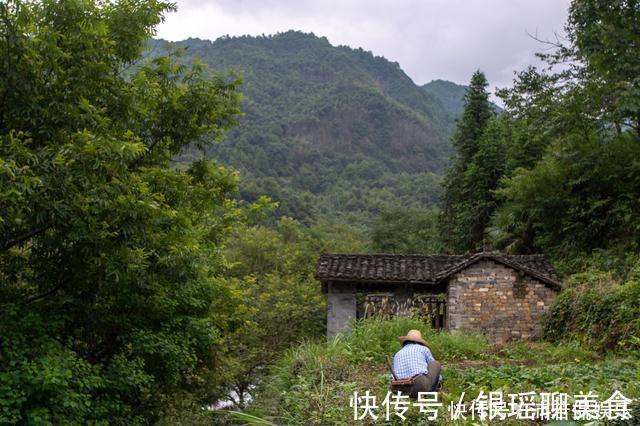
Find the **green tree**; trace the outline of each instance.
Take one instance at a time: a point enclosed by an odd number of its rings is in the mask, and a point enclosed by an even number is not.
[[[531,67],[520,73],[513,87],[502,92],[507,112],[518,135],[507,160],[509,175],[499,191],[501,207],[496,211],[491,232],[495,244],[508,250],[522,252],[545,251],[562,257],[568,262],[604,251],[620,254],[626,251],[636,251],[640,241],[638,193],[640,175],[636,159],[639,142],[640,84],[638,77],[640,40],[637,29],[640,22],[640,11],[637,1],[592,0],[576,0],[571,5],[566,30],[566,42],[554,43],[556,48],[541,56],[550,66],[541,71]]]
[[[593,250],[614,249],[618,251],[635,250],[638,245],[640,214],[638,191],[640,184],[640,169],[636,160],[640,154],[639,138],[629,134],[623,134],[603,144],[597,133],[593,133],[585,140],[581,134],[558,140],[536,166],[531,169],[520,169],[511,177],[505,180],[502,188],[497,191],[503,203],[494,218],[493,238],[499,246],[514,252],[547,252],[566,259],[582,254],[590,254]]]
[[[116,2],[11,0],[0,5],[0,215],[0,422],[61,424],[95,422],[148,423],[157,420],[165,406],[182,393],[196,394],[201,388],[222,385],[214,373],[223,360],[223,335],[232,327],[237,296],[219,277],[223,260],[220,254],[221,241],[243,213],[232,197],[236,187],[236,174],[207,161],[196,161],[185,171],[168,168],[170,158],[196,139],[205,145],[232,125],[239,113],[238,81],[210,75],[203,66],[185,67],[166,57],[139,65],[140,55],[154,28],[173,7],[164,1],[126,0]]]
[[[472,76],[470,83],[464,98],[465,106],[462,115],[458,121],[454,135],[452,139],[452,144],[456,151],[457,159],[464,164],[470,161],[477,151],[479,145],[478,143],[481,136],[487,123],[493,114],[493,108],[489,100],[487,89],[488,82],[484,74],[480,71],[476,71]]]
[[[230,350],[234,356],[226,374],[232,376],[233,389],[236,395],[234,402],[241,407],[245,405],[248,392],[259,383],[270,364],[280,358],[288,348],[305,340],[324,337],[326,311],[325,298],[321,291],[319,283],[313,277],[318,256],[324,251],[362,251],[362,243],[352,237],[353,231],[327,225],[305,228],[293,219],[283,216],[276,224],[275,229],[262,226],[249,226],[238,228],[229,240],[225,253],[229,263],[227,279],[245,301],[242,326],[227,336]]]
[[[640,3],[636,0],[580,0],[572,3],[568,22],[566,28],[570,44],[555,52],[554,59],[564,62],[577,60],[585,64],[569,75],[581,77],[581,98],[586,101],[588,111],[606,127],[613,125],[618,133],[627,128],[631,128],[640,136],[640,58],[638,54],[640,50]]]
[[[372,249],[377,252],[411,254],[429,254],[441,252],[438,229],[438,211],[423,209],[405,209],[396,208],[383,211],[373,225],[371,233]]]
[[[469,240],[474,242],[470,249],[477,250],[482,249],[488,241],[486,237],[486,229],[497,206],[497,201],[493,191],[498,187],[499,182],[505,171],[505,166],[508,126],[507,120],[501,117],[494,117],[489,120],[479,140],[478,149],[469,163],[463,177],[463,182],[466,196],[463,203],[464,208],[460,215],[467,231]]]
[[[480,147],[480,141],[485,128],[493,114],[493,109],[488,97],[487,87],[488,83],[484,74],[477,70],[473,75],[465,96],[465,105],[464,110],[457,124],[452,140],[452,144],[455,150],[445,175],[444,182],[443,206],[441,216],[441,234],[446,247],[451,251],[462,252],[477,249],[482,243],[482,234],[474,233],[474,225],[468,222],[468,198],[472,195],[465,179],[465,175]]]

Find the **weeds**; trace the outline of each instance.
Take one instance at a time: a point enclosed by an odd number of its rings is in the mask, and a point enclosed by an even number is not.
[[[326,342],[307,342],[289,351],[283,359],[272,368],[268,377],[257,390],[251,412],[261,418],[276,419],[275,424],[292,425],[354,425],[349,400],[354,391],[363,392],[368,390],[382,400],[388,389],[388,375],[384,363],[384,355],[395,353],[400,347],[397,337],[404,334],[410,329],[420,329],[436,358],[443,363],[444,386],[440,395],[445,406],[466,391],[467,398],[473,398],[481,391],[501,390],[506,393],[532,391],[577,393],[591,390],[608,397],[615,388],[632,398],[640,397],[640,361],[621,352],[603,355],[575,341],[569,341],[556,344],[545,342],[516,342],[504,345],[492,345],[484,336],[433,330],[416,320],[408,318],[399,318],[392,320],[370,319],[357,324],[353,333],[347,337],[338,337]],[[404,424],[413,424],[422,418],[412,411],[410,417]],[[438,422],[448,424],[444,418]]]

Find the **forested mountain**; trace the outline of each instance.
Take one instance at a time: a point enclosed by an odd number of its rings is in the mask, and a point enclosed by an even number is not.
[[[243,110],[245,114],[238,127],[205,154],[241,171],[241,195],[250,201],[266,193],[281,204],[277,214],[286,214],[308,223],[320,218],[357,225],[365,225],[381,211],[399,205],[408,208],[420,208],[433,205],[438,199],[439,175],[450,152],[448,140],[465,87],[447,83],[435,90],[418,86],[402,71],[399,65],[360,49],[332,46],[325,37],[290,31],[267,37],[226,37],[213,41],[194,39],[171,43],[156,39],[150,49],[152,56],[171,48],[182,51],[183,62],[189,63],[198,58],[215,70],[225,73],[232,69],[242,76]],[[177,160],[186,161],[202,154],[192,148]]]
[[[457,117],[461,114],[464,108],[464,96],[468,86],[457,84],[453,82],[439,79],[430,82],[422,86],[422,88],[438,100],[448,112]]]

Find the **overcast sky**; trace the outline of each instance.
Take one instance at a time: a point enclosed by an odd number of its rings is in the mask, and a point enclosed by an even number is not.
[[[399,63],[402,69],[419,85],[439,78],[466,84],[474,70],[478,68],[485,72],[492,87],[509,85],[513,78],[513,72],[535,62],[534,53],[546,48],[527,34],[537,34],[539,38],[552,38],[554,32],[562,32],[570,0],[177,0],[178,11],[169,15],[158,31],[158,36],[173,41],[193,37],[213,40],[223,35],[248,35],[272,34],[294,29],[326,36],[332,44],[359,47]]]

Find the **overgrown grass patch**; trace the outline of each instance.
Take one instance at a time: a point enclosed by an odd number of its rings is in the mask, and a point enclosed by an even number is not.
[[[541,341],[517,341],[505,345],[493,346],[491,353],[486,355],[486,359],[493,359],[503,361],[518,361],[523,364],[533,365],[566,362],[597,361],[603,359],[603,353],[588,347],[584,344],[577,341],[565,341],[557,343],[552,343]]]
[[[570,340],[559,344],[544,342],[516,342],[504,345],[494,345],[482,336],[432,330],[417,320],[400,318],[391,321],[369,320],[358,324],[350,336],[337,338],[327,342],[308,342],[290,350],[278,364],[272,367],[266,380],[258,387],[251,413],[282,425],[335,425],[362,424],[354,421],[349,399],[355,391],[362,393],[368,390],[381,402],[388,390],[388,374],[384,362],[385,354],[393,355],[400,347],[397,337],[414,328],[421,330],[437,359],[442,362],[445,381],[440,396],[445,407],[464,393],[469,401],[481,391],[501,391],[505,394],[523,392],[565,392],[571,395],[592,390],[607,399],[614,390],[621,390],[627,397],[640,398],[640,368],[638,360],[621,352],[605,355]],[[412,407],[404,424],[424,423],[424,418]],[[448,412],[443,410],[438,423],[449,424]],[[399,418],[385,424],[400,424]]]
[[[393,355],[399,348],[398,337],[404,335],[411,329],[417,329],[421,331],[424,339],[428,342],[435,357],[445,359],[454,360],[475,359],[481,357],[490,351],[491,345],[484,336],[434,330],[420,320],[409,318],[399,318],[392,320],[371,319],[357,323],[353,333],[346,338],[340,337],[354,362],[383,362],[386,354]]]

